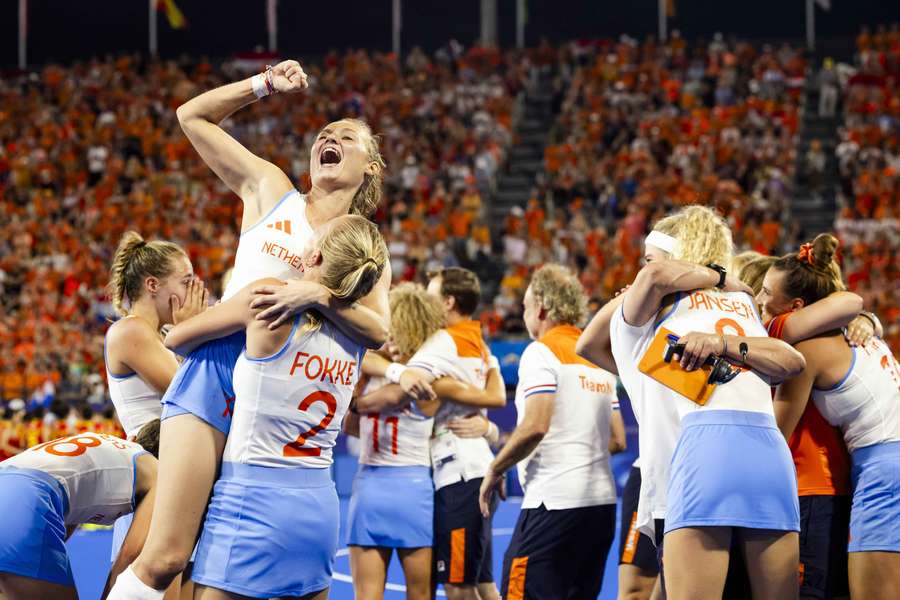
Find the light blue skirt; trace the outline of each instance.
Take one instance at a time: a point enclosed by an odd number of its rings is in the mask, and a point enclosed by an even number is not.
[[[230,429],[235,394],[232,379],[235,365],[244,349],[246,341],[246,334],[243,330],[228,336],[210,341],[193,350],[183,361],[162,398],[163,409],[161,420],[184,414],[192,414],[227,435]]]
[[[273,468],[226,462],[222,466],[222,473],[215,486],[197,549],[192,578],[195,582],[218,589],[256,598],[287,596],[302,596],[330,587],[334,559],[338,544],[339,502],[329,469],[291,468]]]
[[[848,552],[882,551],[887,552],[900,552],[900,442],[891,442],[859,448],[851,454],[852,466],[851,474],[853,489]]]
[[[377,466],[361,465],[354,480],[348,513],[348,545],[390,548],[416,548],[433,546],[433,515],[434,491],[430,469],[423,466]]]
[[[682,432],[673,455],[667,493],[666,532],[686,527],[723,526],[789,531],[800,531],[796,472],[789,449],[772,416],[764,413],[732,410],[699,410],[685,416],[682,421]]]
[[[53,583],[74,587],[73,575],[65,544],[66,533],[65,516],[68,511],[68,498],[62,484],[50,475],[38,470],[8,467],[0,469],[0,543],[0,571]]]

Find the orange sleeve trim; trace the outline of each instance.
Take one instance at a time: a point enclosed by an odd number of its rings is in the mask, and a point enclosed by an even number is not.
[[[631,564],[633,563],[639,539],[640,534],[636,527],[637,515],[637,511],[633,512],[627,536],[622,558],[622,564]]]
[[[528,560],[527,556],[523,557],[517,557],[512,560],[508,581],[508,587],[506,595],[504,596],[505,600],[524,600],[525,596],[525,580]]]
[[[450,566],[449,583],[462,583],[465,578],[465,548],[466,544],[465,537],[465,528],[459,528],[451,531]]]

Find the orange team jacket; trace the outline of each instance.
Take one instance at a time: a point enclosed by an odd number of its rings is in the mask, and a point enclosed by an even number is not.
[[[810,399],[802,416],[788,442],[798,476],[798,496],[828,495],[847,495],[851,494],[850,475],[850,459],[840,430],[830,425],[824,418]],[[771,337],[782,339],[785,324],[791,313],[785,313],[774,318],[766,326]]]

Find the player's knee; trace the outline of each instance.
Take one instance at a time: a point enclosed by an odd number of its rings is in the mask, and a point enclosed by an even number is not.
[[[480,600],[476,586],[472,585],[444,584],[444,589],[448,600]]]
[[[135,572],[150,585],[157,589],[165,589],[187,567],[191,552],[186,553],[176,550],[166,550],[135,565]]]

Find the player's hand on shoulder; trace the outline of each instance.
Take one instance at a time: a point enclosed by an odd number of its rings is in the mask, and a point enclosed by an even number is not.
[[[851,347],[860,346],[865,346],[875,334],[875,327],[873,322],[865,316],[859,315],[850,322],[844,330],[844,336]]]
[[[478,438],[482,437],[487,433],[489,426],[489,422],[487,418],[480,414],[476,414],[463,418],[459,418],[453,419],[448,422],[448,427],[457,437],[464,438]]]
[[[297,93],[309,87],[308,77],[298,61],[294,60],[285,60],[272,67],[273,81],[273,85],[278,92],[287,93]]]

